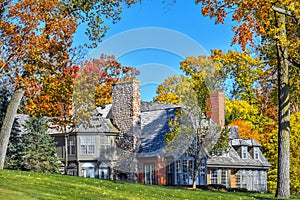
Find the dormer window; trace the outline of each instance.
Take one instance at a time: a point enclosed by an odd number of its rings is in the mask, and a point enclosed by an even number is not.
[[[253,156],[255,160],[258,160],[259,158],[259,148],[258,147],[254,147],[253,150]]]
[[[242,159],[247,159],[247,153],[248,151],[247,146],[243,146],[241,147],[242,149],[241,155]]]

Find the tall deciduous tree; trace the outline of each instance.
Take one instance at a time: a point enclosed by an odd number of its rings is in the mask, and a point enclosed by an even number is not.
[[[23,148],[21,131],[21,127],[18,121],[15,118],[10,136],[6,156],[4,168],[9,169],[17,170],[21,170],[22,168],[22,161],[23,155],[22,148]]]
[[[300,15],[299,11],[300,5],[299,1],[293,0],[267,1],[254,0],[250,1],[225,1],[197,0],[196,3],[202,3],[202,12],[204,16],[208,16],[212,18],[216,18],[216,23],[223,23],[228,13],[231,12],[232,20],[237,21],[238,25],[233,27],[235,34],[233,39],[233,43],[239,43],[244,50],[249,41],[254,46],[253,38],[256,36],[261,36],[275,39],[277,66],[271,67],[277,67],[278,85],[278,98],[279,102],[278,123],[278,169],[278,178],[276,196],[282,198],[289,198],[290,194],[290,156],[289,152],[290,148],[290,95],[289,72],[290,65],[299,66],[299,59],[296,52],[299,47],[300,40],[298,36],[299,32]]]
[[[87,23],[88,27],[86,32],[89,38],[92,42],[92,46],[99,42],[106,32],[108,27],[103,26],[103,17],[115,22],[120,19],[119,15],[121,11],[121,3],[123,2],[128,5],[135,2],[134,0],[102,1],[89,0],[84,2],[75,0],[62,1],[58,0],[41,1],[31,0],[26,1],[22,0],[18,1],[5,0],[0,3],[0,73],[1,77],[10,77],[16,88],[14,93],[10,101],[0,134],[0,169],[3,168],[8,140],[17,109],[24,94],[26,87],[26,92],[40,88],[45,77],[49,77],[61,72],[70,64],[69,54],[69,50],[72,44],[72,36],[80,23]]]
[[[212,51],[212,58],[216,67],[222,71],[223,78],[229,79],[232,83],[232,90],[230,91],[232,98],[244,100],[251,104],[255,104],[256,95],[256,91],[259,86],[259,80],[263,75],[265,70],[265,66],[263,63],[262,59],[258,58],[259,57],[254,58],[249,51],[240,52],[230,51],[230,49],[227,53],[223,53],[219,50],[214,50],[216,51]]]
[[[193,159],[193,188],[196,189],[196,184],[197,176],[202,164],[206,162],[207,156],[214,154],[219,154],[222,152],[227,150],[229,139],[228,131],[217,125],[205,115],[205,110],[201,110],[201,107],[206,108],[206,98],[201,102],[198,98],[199,93],[195,92],[193,88],[193,83],[191,83],[189,79],[181,79],[174,88],[173,94],[177,97],[178,103],[181,107],[177,112],[177,117],[169,122],[173,130],[169,133],[166,134],[166,138],[168,145],[169,151],[178,151],[182,154],[185,154]],[[199,88],[199,91],[206,91]],[[199,101],[203,105],[199,106]]]
[[[157,94],[153,99],[154,102],[156,102],[164,104],[173,104],[178,105],[179,101],[178,98],[175,93],[176,89],[178,83],[184,79],[188,79],[188,78],[183,76],[177,77],[179,76],[172,76],[174,77],[170,77],[166,78],[164,82],[157,87],[156,94]]]

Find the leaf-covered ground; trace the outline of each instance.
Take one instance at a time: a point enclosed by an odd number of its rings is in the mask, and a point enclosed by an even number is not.
[[[251,199],[273,199],[273,195],[269,194],[247,193],[216,192],[196,190],[198,191],[165,187],[137,184],[115,181],[109,181],[79,177],[75,177],[59,175],[34,173],[8,170],[0,170],[0,199],[11,200],[20,199],[24,200],[33,199],[78,199],[82,200],[87,199],[139,199],[143,200],[148,199],[170,199],[174,200],[178,199],[182,200],[187,199],[228,199],[232,200]]]

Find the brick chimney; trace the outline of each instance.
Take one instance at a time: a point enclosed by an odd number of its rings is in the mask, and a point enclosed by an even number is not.
[[[225,124],[225,95],[221,93],[221,92],[217,90],[218,91],[213,91],[211,92],[210,97],[207,101],[207,106],[208,104],[209,108],[207,112],[207,116],[213,120],[216,123],[221,126],[224,126]]]
[[[121,82],[117,83],[113,86],[112,97],[112,116],[114,124],[118,127],[120,131],[124,134],[132,135],[137,134],[135,131],[140,131],[141,124],[140,113],[141,102],[140,95],[140,82],[136,80]]]

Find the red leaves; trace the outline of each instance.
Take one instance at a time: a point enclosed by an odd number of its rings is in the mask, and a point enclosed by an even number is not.
[[[202,14],[211,18],[216,18],[214,23],[223,23],[228,11],[229,12],[233,13],[231,17],[233,21],[237,21],[239,24],[233,27],[235,34],[232,41],[233,44],[237,43],[240,44],[243,50],[245,49],[247,44],[249,43],[254,46],[253,39],[254,35],[258,36],[262,35],[266,36],[266,30],[269,25],[270,17],[268,14],[271,9],[271,5],[269,1],[259,0],[236,1],[230,0],[196,0],[196,4],[201,3],[202,7]]]
[[[107,104],[111,102],[112,85],[118,81],[131,79],[138,75],[139,71],[134,68],[127,66],[122,66],[119,62],[115,60],[115,56],[111,55],[106,55],[102,54],[99,59],[93,59],[88,61],[81,67],[80,71],[76,80],[76,84],[78,84],[85,88],[94,88],[95,92],[96,104],[98,106],[103,104]]]

